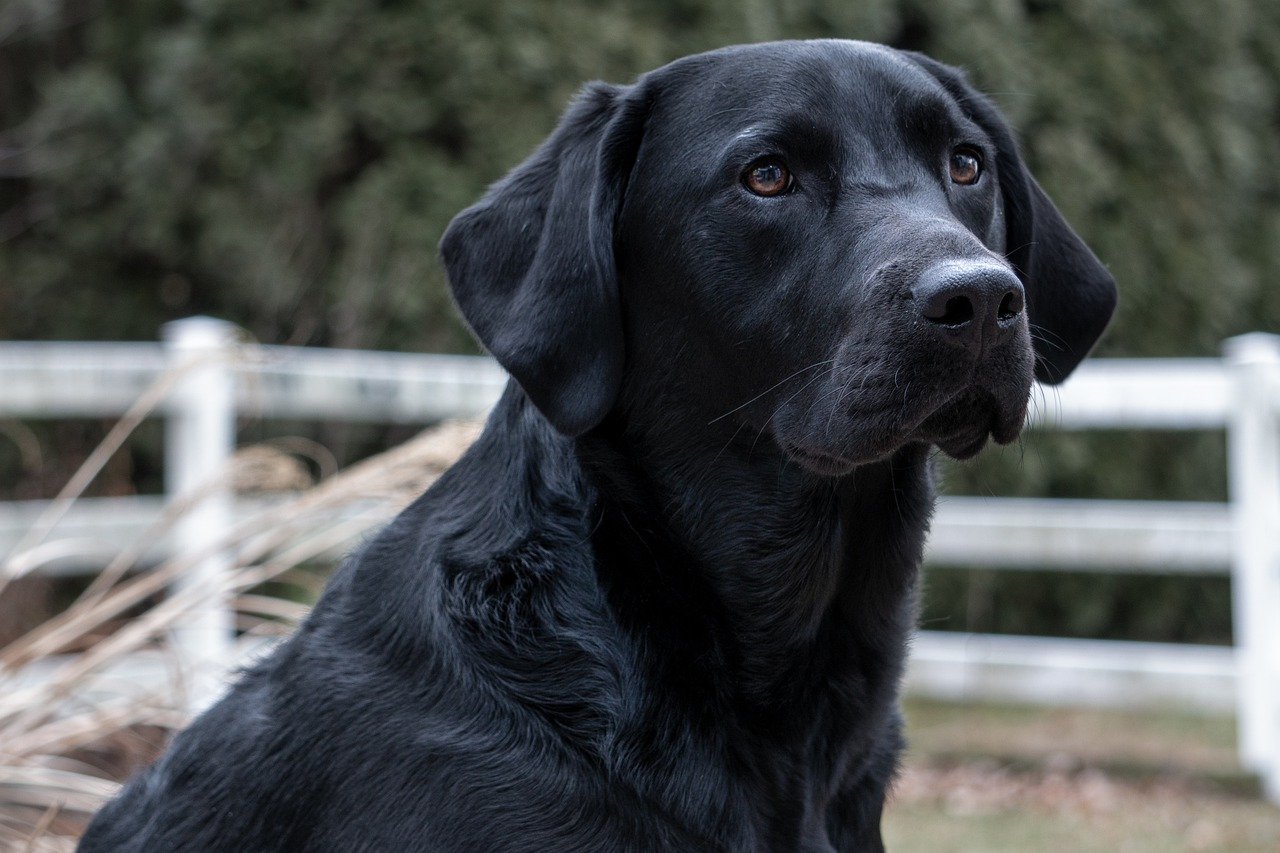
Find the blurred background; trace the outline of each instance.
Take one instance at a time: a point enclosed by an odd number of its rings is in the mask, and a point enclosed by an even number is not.
[[[964,67],[1018,128],[1032,172],[1120,282],[1120,310],[1097,354],[1102,357],[1219,357],[1225,338],[1280,326],[1280,4],[1242,0],[652,0],[641,2],[466,0],[265,3],[243,0],[5,0],[0,5],[0,341],[154,341],[167,321],[203,313],[230,321],[258,344],[477,354],[449,301],[435,246],[449,219],[537,145],[580,84],[593,78],[622,83],[675,57],[732,43],[783,38],[840,37],[885,42]],[[909,709],[917,750],[889,827],[901,850],[1083,849],[1080,827],[1091,827],[1103,849],[1277,849],[1280,821],[1238,764],[1231,716],[963,706],[920,699]],[[929,567],[922,621],[930,630],[1229,646],[1233,641],[1232,588],[1224,572],[1064,571],[949,564]],[[1020,444],[944,470],[945,490],[957,495],[1220,502],[1228,499],[1227,444],[1220,429],[1034,431]],[[58,495],[118,422],[115,418],[0,417],[0,502],[44,501]],[[293,489],[402,443],[426,424],[357,424],[241,418],[237,443],[306,442],[282,479]],[[158,419],[143,419],[82,491],[88,499],[164,492],[164,436]],[[27,576],[0,592],[0,644],[22,641],[83,593],[86,580]],[[329,564],[313,560],[306,568],[321,579]]]

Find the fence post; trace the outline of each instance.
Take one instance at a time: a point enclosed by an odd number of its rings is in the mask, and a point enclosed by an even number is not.
[[[1227,340],[1224,349],[1235,376],[1235,403],[1228,427],[1229,488],[1235,536],[1232,576],[1233,616],[1238,665],[1238,726],[1241,763],[1259,774],[1269,798],[1280,803],[1280,547],[1280,417],[1276,416],[1280,397],[1280,337],[1264,334],[1249,334]]]
[[[168,499],[199,498],[181,515],[174,529],[175,554],[190,553],[208,549],[233,525],[231,485],[226,476],[234,449],[235,411],[235,379],[231,358],[236,329],[231,323],[207,317],[193,317],[165,324],[162,333],[172,369],[194,364],[176,383],[170,399],[165,435],[165,486]],[[192,567],[173,583],[175,593],[198,587],[210,590],[199,608],[174,629],[174,640],[187,680],[189,709],[194,713],[208,706],[220,694],[226,668],[231,662],[234,639],[234,615],[224,594],[217,591],[219,578],[230,569],[230,555],[216,553]]]

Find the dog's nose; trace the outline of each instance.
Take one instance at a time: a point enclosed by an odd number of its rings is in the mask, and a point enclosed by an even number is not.
[[[957,262],[953,261],[934,265],[923,272],[913,290],[913,299],[920,315],[933,327],[950,339],[967,348],[974,349],[1000,343],[1012,334],[1024,309],[1024,290],[1018,278],[1005,267],[990,263]]]

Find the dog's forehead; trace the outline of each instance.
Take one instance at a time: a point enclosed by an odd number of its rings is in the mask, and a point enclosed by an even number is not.
[[[851,127],[863,131],[896,132],[912,117],[954,111],[954,100],[932,76],[910,58],[891,48],[863,42],[836,40],[816,40],[739,46],[690,57],[659,70],[663,95],[657,107],[663,112],[664,123],[688,143],[709,144],[744,134],[771,121],[801,117],[828,125],[834,132]]]

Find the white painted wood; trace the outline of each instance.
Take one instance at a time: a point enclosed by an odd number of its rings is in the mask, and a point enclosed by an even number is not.
[[[1233,403],[1232,380],[1224,364],[1217,359],[1108,359],[1085,362],[1061,387],[1038,385],[1033,388],[1029,421],[1032,425],[1064,429],[1121,428],[1139,429],[1216,429],[1225,425]]]
[[[158,343],[4,342],[0,347],[0,417],[60,418],[79,417],[114,417],[123,414],[164,371],[168,364],[164,348]]]
[[[105,498],[78,498],[59,523],[51,540],[70,543],[56,555],[35,565],[35,573],[53,576],[75,576],[99,570],[117,554],[137,541],[161,515],[165,499],[161,495]],[[51,501],[0,502],[0,554],[11,554],[26,532],[49,508]],[[153,543],[141,559],[144,564],[155,563],[172,552],[172,544],[166,536]]]
[[[1241,762],[1262,774],[1264,784],[1272,798],[1280,802],[1280,426],[1275,401],[1280,398],[1280,339],[1267,335],[1247,335],[1229,340],[1224,348],[1236,378],[1234,412],[1229,432],[1229,479],[1238,547],[1233,567],[1233,616],[1242,676],[1238,683]]]
[[[44,554],[33,571],[48,576],[79,576],[98,571],[120,552],[135,545],[142,536],[148,538],[148,548],[139,556],[138,563],[144,569],[176,554],[171,532],[154,533],[154,526],[162,516],[166,501],[164,496],[147,495],[109,498],[79,498],[59,524],[51,543],[58,546]],[[304,521],[294,521],[300,537],[347,527],[357,518],[367,519],[376,527],[382,501],[353,501],[337,511],[320,510]],[[0,502],[0,553],[9,553],[22,536],[49,506],[49,501],[23,501],[19,502]],[[233,524],[257,517],[294,496],[290,492],[263,497],[241,498],[232,503]],[[318,554],[318,558],[337,562],[359,541],[364,533],[354,533],[347,541],[338,543]]]
[[[197,316],[165,325],[163,335],[173,368],[183,372],[170,397],[166,429],[165,488],[171,500],[196,501],[182,513],[174,527],[174,538],[183,553],[207,555],[175,582],[175,591],[204,590],[204,604],[174,630],[175,646],[189,672],[189,695],[194,711],[212,702],[221,691],[234,639],[234,616],[221,582],[230,567],[230,555],[215,548],[232,527],[232,496],[229,464],[235,447],[235,375],[232,369],[236,330],[231,323]]]
[[[241,346],[232,368],[237,373],[236,407],[240,413],[265,417],[387,423],[430,423],[446,418],[477,417],[493,406],[506,383],[506,373],[491,359],[484,357],[267,346]],[[43,418],[120,416],[170,365],[163,348],[157,344],[43,343],[7,342],[0,346],[0,416]]]
[[[1234,690],[1237,679],[1234,649],[1222,647],[922,631],[915,638],[908,667],[907,690],[915,694],[957,701],[1002,701],[1046,705],[1141,709],[1163,709],[1174,707],[1206,712],[1229,713],[1234,709]]]
[[[451,418],[479,417],[496,404],[508,377],[492,359],[481,357],[374,352],[350,350],[305,350],[298,347],[255,347],[242,367],[238,407],[245,413],[263,417],[420,424]]]
[[[1234,551],[1233,525],[1228,505],[1211,503],[999,498],[944,497],[939,501],[926,552],[926,563],[1006,569],[1066,569],[1109,572],[1118,571],[1157,574],[1221,574],[1229,569]]]

